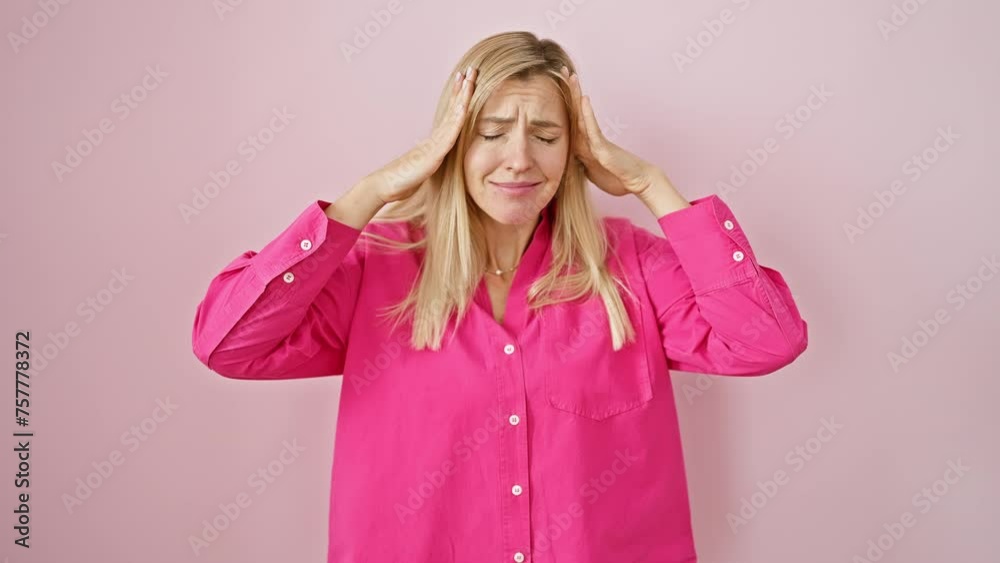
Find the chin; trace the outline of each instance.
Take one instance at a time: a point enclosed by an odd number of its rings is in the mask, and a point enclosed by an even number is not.
[[[515,204],[505,202],[493,206],[483,211],[489,216],[498,223],[513,226],[531,222],[537,217],[540,210],[530,202]]]

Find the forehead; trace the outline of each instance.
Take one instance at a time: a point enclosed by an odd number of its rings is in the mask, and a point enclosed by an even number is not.
[[[488,116],[513,117],[517,116],[522,112],[526,112],[530,118],[546,119],[560,123],[565,123],[565,106],[559,90],[548,77],[535,76],[527,80],[509,79],[502,83],[490,96],[485,103],[480,114],[480,118]]]

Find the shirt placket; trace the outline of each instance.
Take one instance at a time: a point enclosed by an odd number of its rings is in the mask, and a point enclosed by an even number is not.
[[[501,416],[508,422],[499,434],[499,468],[503,561],[519,563],[531,562],[531,524],[529,474],[527,404],[523,342],[519,339],[525,332],[529,319],[527,304],[528,289],[550,256],[549,239],[549,222],[547,216],[522,257],[521,265],[515,273],[507,300],[503,323],[489,322],[489,344],[494,353],[497,393]],[[485,314],[492,320],[492,308],[486,286],[481,282],[477,296]]]
[[[524,373],[520,342],[497,324],[490,330],[490,345],[496,352],[496,376],[499,407],[506,420],[504,431],[499,433],[499,473],[500,499],[504,560],[519,563],[530,561],[530,513],[528,479],[528,438],[526,424],[526,407]]]

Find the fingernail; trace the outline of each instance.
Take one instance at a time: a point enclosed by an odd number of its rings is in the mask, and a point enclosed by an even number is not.
[[[467,69],[466,76],[470,78],[473,70],[473,68],[470,64]]]
[[[456,81],[461,80],[462,76],[461,72],[459,71],[460,72],[456,72],[455,79]]]

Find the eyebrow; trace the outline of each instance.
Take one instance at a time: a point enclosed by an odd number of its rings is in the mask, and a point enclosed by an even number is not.
[[[558,123],[548,120],[536,120],[531,120],[530,125],[535,128],[546,129],[561,129],[564,127]],[[500,124],[504,125],[513,123],[516,120],[512,117],[486,116],[481,118],[482,123],[487,123]]]

